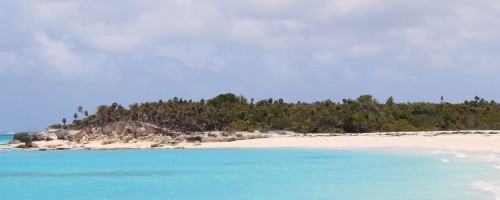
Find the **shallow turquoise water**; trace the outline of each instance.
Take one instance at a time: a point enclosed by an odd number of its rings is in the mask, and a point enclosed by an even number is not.
[[[0,144],[4,144],[8,142],[12,139],[14,135],[12,134],[0,134]]]
[[[443,162],[441,157],[430,155],[409,155],[381,152],[313,149],[286,149],[214,149],[192,150],[131,150],[109,151],[0,151],[0,199],[331,199],[354,200],[400,199],[453,200],[495,199],[490,194],[470,187],[471,183],[478,180],[489,181],[497,169],[488,164],[472,162]]]

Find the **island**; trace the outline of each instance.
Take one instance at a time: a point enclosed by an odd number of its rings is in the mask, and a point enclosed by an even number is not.
[[[369,95],[362,95],[356,99],[344,99],[339,102],[327,100],[310,103],[300,102],[292,103],[286,102],[282,99],[249,100],[242,95],[228,93],[219,95],[211,99],[197,101],[175,98],[164,101],[131,104],[128,109],[117,103],[99,106],[94,114],[90,114],[81,106],[77,108],[72,123],[66,125],[67,117],[61,120],[62,124],[53,124],[46,130],[34,133],[17,133],[11,141],[2,148],[15,148],[43,150],[88,149],[113,149],[186,148],[295,147],[378,147],[407,146],[437,148],[500,151],[500,105],[494,101],[490,101],[477,97],[472,100],[456,104],[445,102],[442,96],[440,103],[416,102],[398,103],[390,96],[383,104]]]

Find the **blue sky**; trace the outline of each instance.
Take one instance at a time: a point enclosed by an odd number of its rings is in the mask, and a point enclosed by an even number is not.
[[[259,99],[270,98],[283,98],[288,101],[311,101],[329,99],[340,101],[344,98],[355,98],[362,94],[371,94],[382,102],[392,95],[398,102],[415,101],[439,102],[440,96],[451,102],[460,102],[478,96],[491,100],[500,101],[500,2],[493,0],[470,1],[466,0],[416,1],[382,0],[259,0],[249,1],[215,0],[194,1],[186,0],[157,1],[109,0],[105,1],[3,0],[0,4],[0,123],[0,131],[38,130],[59,122],[64,117],[70,119],[79,105],[93,113],[98,105],[116,102],[127,106],[135,102],[154,101],[176,97],[198,100],[229,92]]]

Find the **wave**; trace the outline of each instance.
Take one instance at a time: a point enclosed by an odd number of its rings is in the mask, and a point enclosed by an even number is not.
[[[469,185],[472,187],[470,188],[481,190],[489,193],[495,196],[495,200],[500,200],[500,185],[495,184],[494,182],[476,181]]]
[[[443,158],[441,158],[440,161],[444,163],[450,163],[450,160]]]
[[[494,160],[498,159],[498,155],[496,154],[483,154],[485,155],[481,155],[477,157],[481,159],[481,160],[490,161],[496,161]]]
[[[449,154],[454,155],[454,157],[461,158],[465,158],[470,157],[465,154],[466,153],[455,151],[449,151]]]
[[[468,156],[464,153],[457,153],[453,155],[456,157],[459,158],[467,158]]]

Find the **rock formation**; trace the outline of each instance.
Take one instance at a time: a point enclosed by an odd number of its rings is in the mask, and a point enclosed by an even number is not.
[[[188,133],[175,132],[168,129],[158,127],[147,123],[137,122],[113,122],[100,127],[91,127],[80,130],[74,130],[52,129],[37,133],[19,133],[15,135],[11,143],[25,143],[17,147],[24,148],[37,147],[33,142],[41,141],[60,140],[64,140],[78,144],[87,144],[93,141],[102,141],[103,145],[115,143],[122,143],[151,142],[153,143],[152,147],[157,147],[163,145],[176,145],[182,142],[198,143],[205,142],[224,142],[245,139],[250,139],[268,137],[257,133],[253,133],[237,134],[224,132]]]

